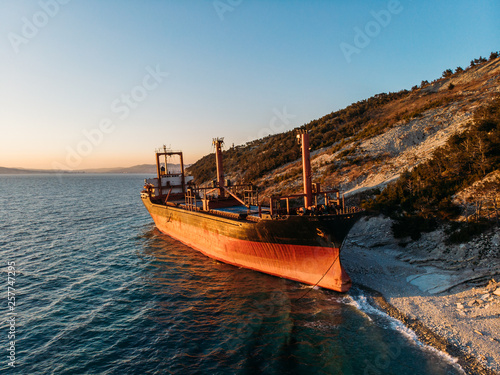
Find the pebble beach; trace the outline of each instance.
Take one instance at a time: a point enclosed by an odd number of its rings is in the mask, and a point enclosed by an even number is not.
[[[500,283],[498,259],[490,259],[487,266],[474,261],[474,266],[479,268],[472,270],[472,266],[456,267],[455,251],[445,251],[449,258],[435,255],[435,250],[429,250],[429,241],[435,241],[432,249],[446,248],[442,243],[430,235],[421,239],[421,243],[403,247],[400,242],[392,237],[390,219],[378,217],[361,220],[354,226],[346,241],[342,251],[342,261],[354,284],[371,292],[373,302],[390,315],[400,320],[413,330],[422,342],[456,358],[466,373],[475,374],[500,374]],[[427,258],[422,256],[423,251],[413,251],[415,247],[424,248]],[[497,233],[493,233],[492,247],[495,247]]]

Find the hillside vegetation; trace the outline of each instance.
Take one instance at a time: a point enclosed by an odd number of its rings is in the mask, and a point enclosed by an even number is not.
[[[401,220],[408,218],[421,221],[419,229],[431,228],[433,220],[459,220],[479,222],[483,219],[495,219],[498,215],[495,210],[496,200],[477,199],[479,191],[498,189],[494,175],[498,168],[500,146],[498,124],[500,81],[500,57],[496,51],[488,58],[473,59],[467,68],[446,69],[441,77],[431,82],[422,81],[420,85],[394,93],[381,93],[301,126],[309,131],[311,139],[313,178],[323,186],[339,188],[358,201],[365,200],[364,207],[385,213]],[[223,151],[226,177],[234,181],[251,182],[261,187],[263,197],[278,193],[293,193],[301,190],[300,152],[294,130],[261,139]],[[214,155],[210,153],[188,168],[199,184],[215,178]],[[480,197],[497,195],[481,192]]]
[[[402,237],[408,235],[415,239],[419,237],[422,231],[427,231],[435,227],[436,219],[452,220],[463,216],[467,223],[474,222],[462,228],[449,238],[457,240],[467,232],[471,234],[487,225],[486,220],[493,219],[497,226],[499,222],[499,207],[500,179],[498,172],[500,165],[500,94],[491,103],[477,109],[467,129],[450,137],[444,146],[437,148],[430,159],[409,171],[405,171],[395,183],[389,185],[373,199],[365,203],[365,207],[384,213],[396,219],[395,234]],[[479,181],[482,187],[462,201],[454,199],[458,193],[472,186],[477,186]],[[469,218],[470,206],[473,206],[474,217]]]

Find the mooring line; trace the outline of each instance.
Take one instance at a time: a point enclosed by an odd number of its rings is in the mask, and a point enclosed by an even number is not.
[[[340,254],[340,251],[342,248],[346,239],[345,237],[341,245],[338,250],[338,254],[336,258],[335,258],[333,262],[327,270],[314,286],[313,286],[300,297],[295,301],[298,301],[303,298],[313,289],[319,284],[339,258]]]

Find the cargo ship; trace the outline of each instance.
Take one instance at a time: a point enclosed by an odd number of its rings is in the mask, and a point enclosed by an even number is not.
[[[223,138],[213,139],[217,177],[210,186],[198,186],[185,172],[182,152],[163,148],[156,151],[157,178],[146,179],[141,195],[142,201],[160,231],[199,251],[209,257],[225,263],[340,292],[347,292],[353,283],[341,264],[340,251],[343,241],[361,212],[356,208],[347,207],[338,189],[322,190],[319,183],[312,183],[309,144],[309,135],[304,129],[296,133],[302,152],[303,193],[290,195],[273,195],[260,202],[257,188],[251,184],[234,184],[224,178],[223,161]],[[180,161],[178,170],[169,170],[168,159],[172,157],[178,157]]]

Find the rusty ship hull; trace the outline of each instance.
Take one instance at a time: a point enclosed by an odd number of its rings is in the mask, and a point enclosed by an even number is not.
[[[280,277],[345,293],[351,287],[351,280],[343,268],[339,257],[341,244],[355,220],[352,214],[313,217],[307,216],[292,216],[276,218],[248,220],[249,218],[230,217],[227,213],[214,211],[210,213],[189,210],[185,208],[153,203],[145,194],[142,198],[144,204],[160,231],[199,251],[209,257],[225,263],[258,271]]]
[[[217,178],[210,187],[201,187],[194,184],[193,177],[184,173],[182,152],[163,149],[156,152],[157,178],[147,179],[140,197],[159,230],[210,257],[219,261],[300,282],[345,293],[353,283],[341,265],[340,254],[341,245],[358,216],[358,210],[346,208],[338,190],[322,190],[319,183],[312,184],[309,148],[309,138],[306,131],[299,131],[297,137],[301,143],[304,187],[304,193],[285,196],[270,196],[267,206],[259,199],[257,188],[250,184],[232,184],[224,179],[222,160],[222,149],[223,139],[214,139],[217,173]],[[166,158],[179,155],[181,169],[179,174],[169,171]],[[296,200],[303,201],[303,205],[298,208]],[[165,158],[164,164],[159,160]]]

